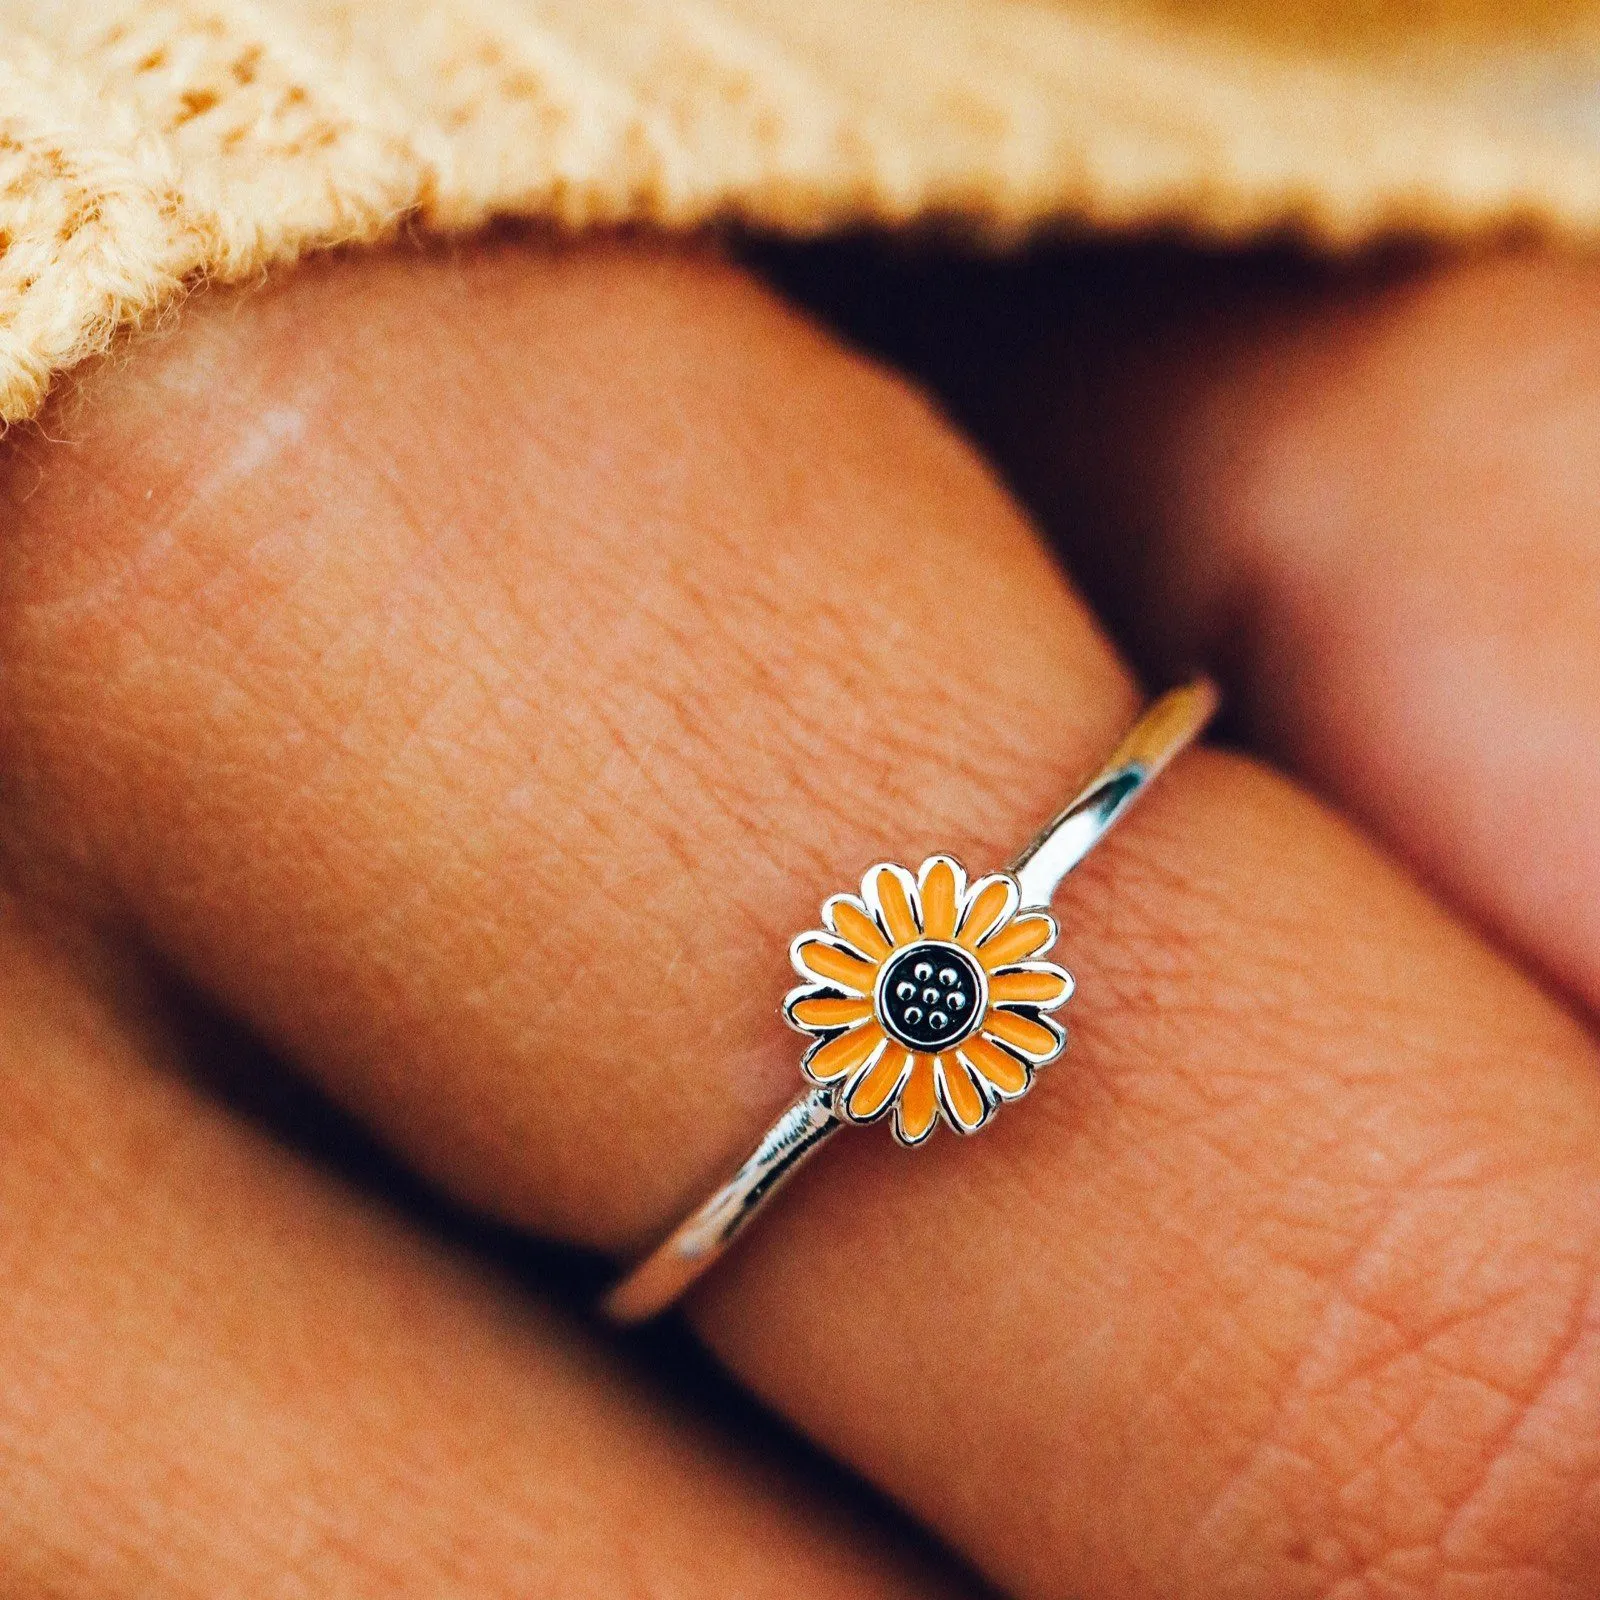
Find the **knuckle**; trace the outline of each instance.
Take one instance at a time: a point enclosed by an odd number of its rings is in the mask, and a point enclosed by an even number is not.
[[[1317,1285],[1313,1307],[1263,1417],[1240,1447],[1235,1466],[1190,1533],[1187,1555],[1197,1570],[1249,1579],[1256,1590],[1351,1600],[1467,1594],[1570,1595],[1593,1575],[1600,1539],[1600,1242],[1592,1227],[1600,1185],[1570,1170],[1479,1178],[1449,1167],[1415,1178]]]

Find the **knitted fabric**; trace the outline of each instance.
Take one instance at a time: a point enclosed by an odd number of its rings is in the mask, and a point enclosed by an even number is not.
[[[118,328],[152,316],[197,278],[241,279],[314,248],[378,238],[402,225],[462,232],[501,215],[545,219],[572,229],[633,221],[676,230],[724,219],[789,234],[937,219],[1001,242],[1048,223],[1105,230],[1168,225],[1225,240],[1276,230],[1339,246],[1397,229],[1455,235],[1513,223],[1588,235],[1600,230],[1600,21],[1592,4],[1470,0],[1403,13],[1347,0],[1263,0],[1214,8],[1157,0],[0,0],[0,419],[35,412],[54,374],[105,346]]]

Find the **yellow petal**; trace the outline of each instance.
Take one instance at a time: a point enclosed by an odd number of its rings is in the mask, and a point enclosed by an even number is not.
[[[1041,1058],[1054,1055],[1060,1047],[1060,1039],[1056,1033],[1038,1021],[996,1007],[990,1011],[983,1023],[983,1033],[1012,1046],[1032,1057]]]
[[[846,998],[819,996],[798,1002],[790,1009],[795,1021],[806,1027],[822,1029],[845,1026],[864,1021],[872,1015],[872,1002],[867,998]]]
[[[949,862],[938,859],[928,871],[921,890],[923,912],[924,934],[928,939],[951,940],[955,932],[957,907],[957,887],[955,874]]]
[[[1003,879],[991,879],[977,894],[968,911],[960,932],[958,942],[968,949],[975,949],[978,943],[994,928],[1011,904],[1013,892],[1009,884]]]
[[[861,910],[849,901],[835,901],[831,909],[831,920],[836,933],[870,959],[880,962],[890,954],[891,947],[876,924]]]
[[[885,924],[896,946],[912,943],[920,937],[920,931],[903,883],[898,874],[888,867],[879,867],[874,884],[878,903],[882,910]]]
[[[835,983],[864,995],[870,995],[878,973],[878,964],[861,960],[822,941],[814,940],[800,946],[797,953],[799,961],[808,972],[823,980]]]
[[[888,1101],[893,1093],[908,1059],[908,1053],[901,1049],[889,1048],[879,1058],[861,1077],[849,1092],[846,1104],[850,1116],[864,1120],[879,1112]]]
[[[963,1130],[972,1131],[983,1122],[988,1108],[966,1067],[953,1055],[945,1054],[937,1058],[937,1066],[943,1079],[947,1108],[953,1112],[957,1123]]]
[[[915,1141],[926,1135],[931,1129],[937,1116],[937,1098],[933,1059],[927,1055],[917,1054],[898,1101],[898,1129],[905,1139]]]
[[[991,972],[999,968],[1025,959],[1048,947],[1053,941],[1055,931],[1049,918],[1037,915],[1018,916],[1008,925],[1001,928],[976,952],[984,967]]]
[[[1025,970],[998,973],[991,978],[989,986],[990,1000],[997,1003],[1010,1002],[1035,1004],[1048,1007],[1060,1004],[1072,990],[1071,979],[1060,970]]]
[[[805,1061],[805,1070],[808,1076],[820,1083],[833,1082],[863,1064],[884,1041],[885,1036],[876,1022],[869,1022],[855,1028],[826,1043]]]
[[[958,1054],[985,1079],[1003,1092],[1009,1094],[1020,1094],[1028,1085],[1027,1069],[1011,1055],[990,1041],[980,1036],[973,1036],[962,1045]]]

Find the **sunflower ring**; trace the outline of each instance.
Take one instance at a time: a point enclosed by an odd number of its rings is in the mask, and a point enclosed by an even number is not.
[[[1027,1094],[1038,1071],[1063,1053],[1067,1034],[1053,1014],[1073,996],[1074,980],[1065,968],[1047,959],[1059,930],[1047,907],[1062,879],[1085,857],[1169,761],[1196,737],[1216,709],[1216,690],[1203,679],[1157,700],[1133,727],[1106,765],[1007,870],[970,880],[961,864],[948,854],[929,856],[915,874],[895,863],[877,863],[865,873],[858,893],[836,894],[822,904],[821,926],[794,939],[790,960],[804,982],[788,994],[782,1012],[791,1026],[811,1038],[801,1064],[807,1085],[730,1179],[612,1289],[604,1308],[618,1322],[640,1321],[672,1303],[731,1243],[797,1167],[842,1127],[887,1120],[901,1146],[920,1146],[942,1121],[962,1135],[978,1132],[1000,1106]]]

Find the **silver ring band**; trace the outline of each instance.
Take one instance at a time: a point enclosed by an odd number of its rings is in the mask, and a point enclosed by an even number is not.
[[[889,863],[869,869],[861,896],[835,896],[824,907],[825,929],[795,940],[795,964],[808,983],[791,994],[785,1009],[791,1023],[816,1039],[805,1060],[811,1085],[785,1110],[730,1179],[614,1285],[602,1303],[605,1315],[617,1323],[640,1323],[668,1307],[727,1250],[794,1172],[843,1126],[892,1116],[900,1143],[920,1144],[941,1117],[959,1132],[974,1132],[1000,1104],[1026,1093],[1034,1069],[1059,1054],[1066,1036],[1047,1014],[1070,996],[1073,982],[1065,970],[1034,958],[1053,944],[1056,926],[1046,910],[1060,884],[1119,820],[1151,782],[1203,730],[1219,703],[1214,685],[1203,679],[1163,695],[1147,708],[1100,771],[1004,872],[968,885],[960,865],[947,857],[930,857],[918,879]]]

